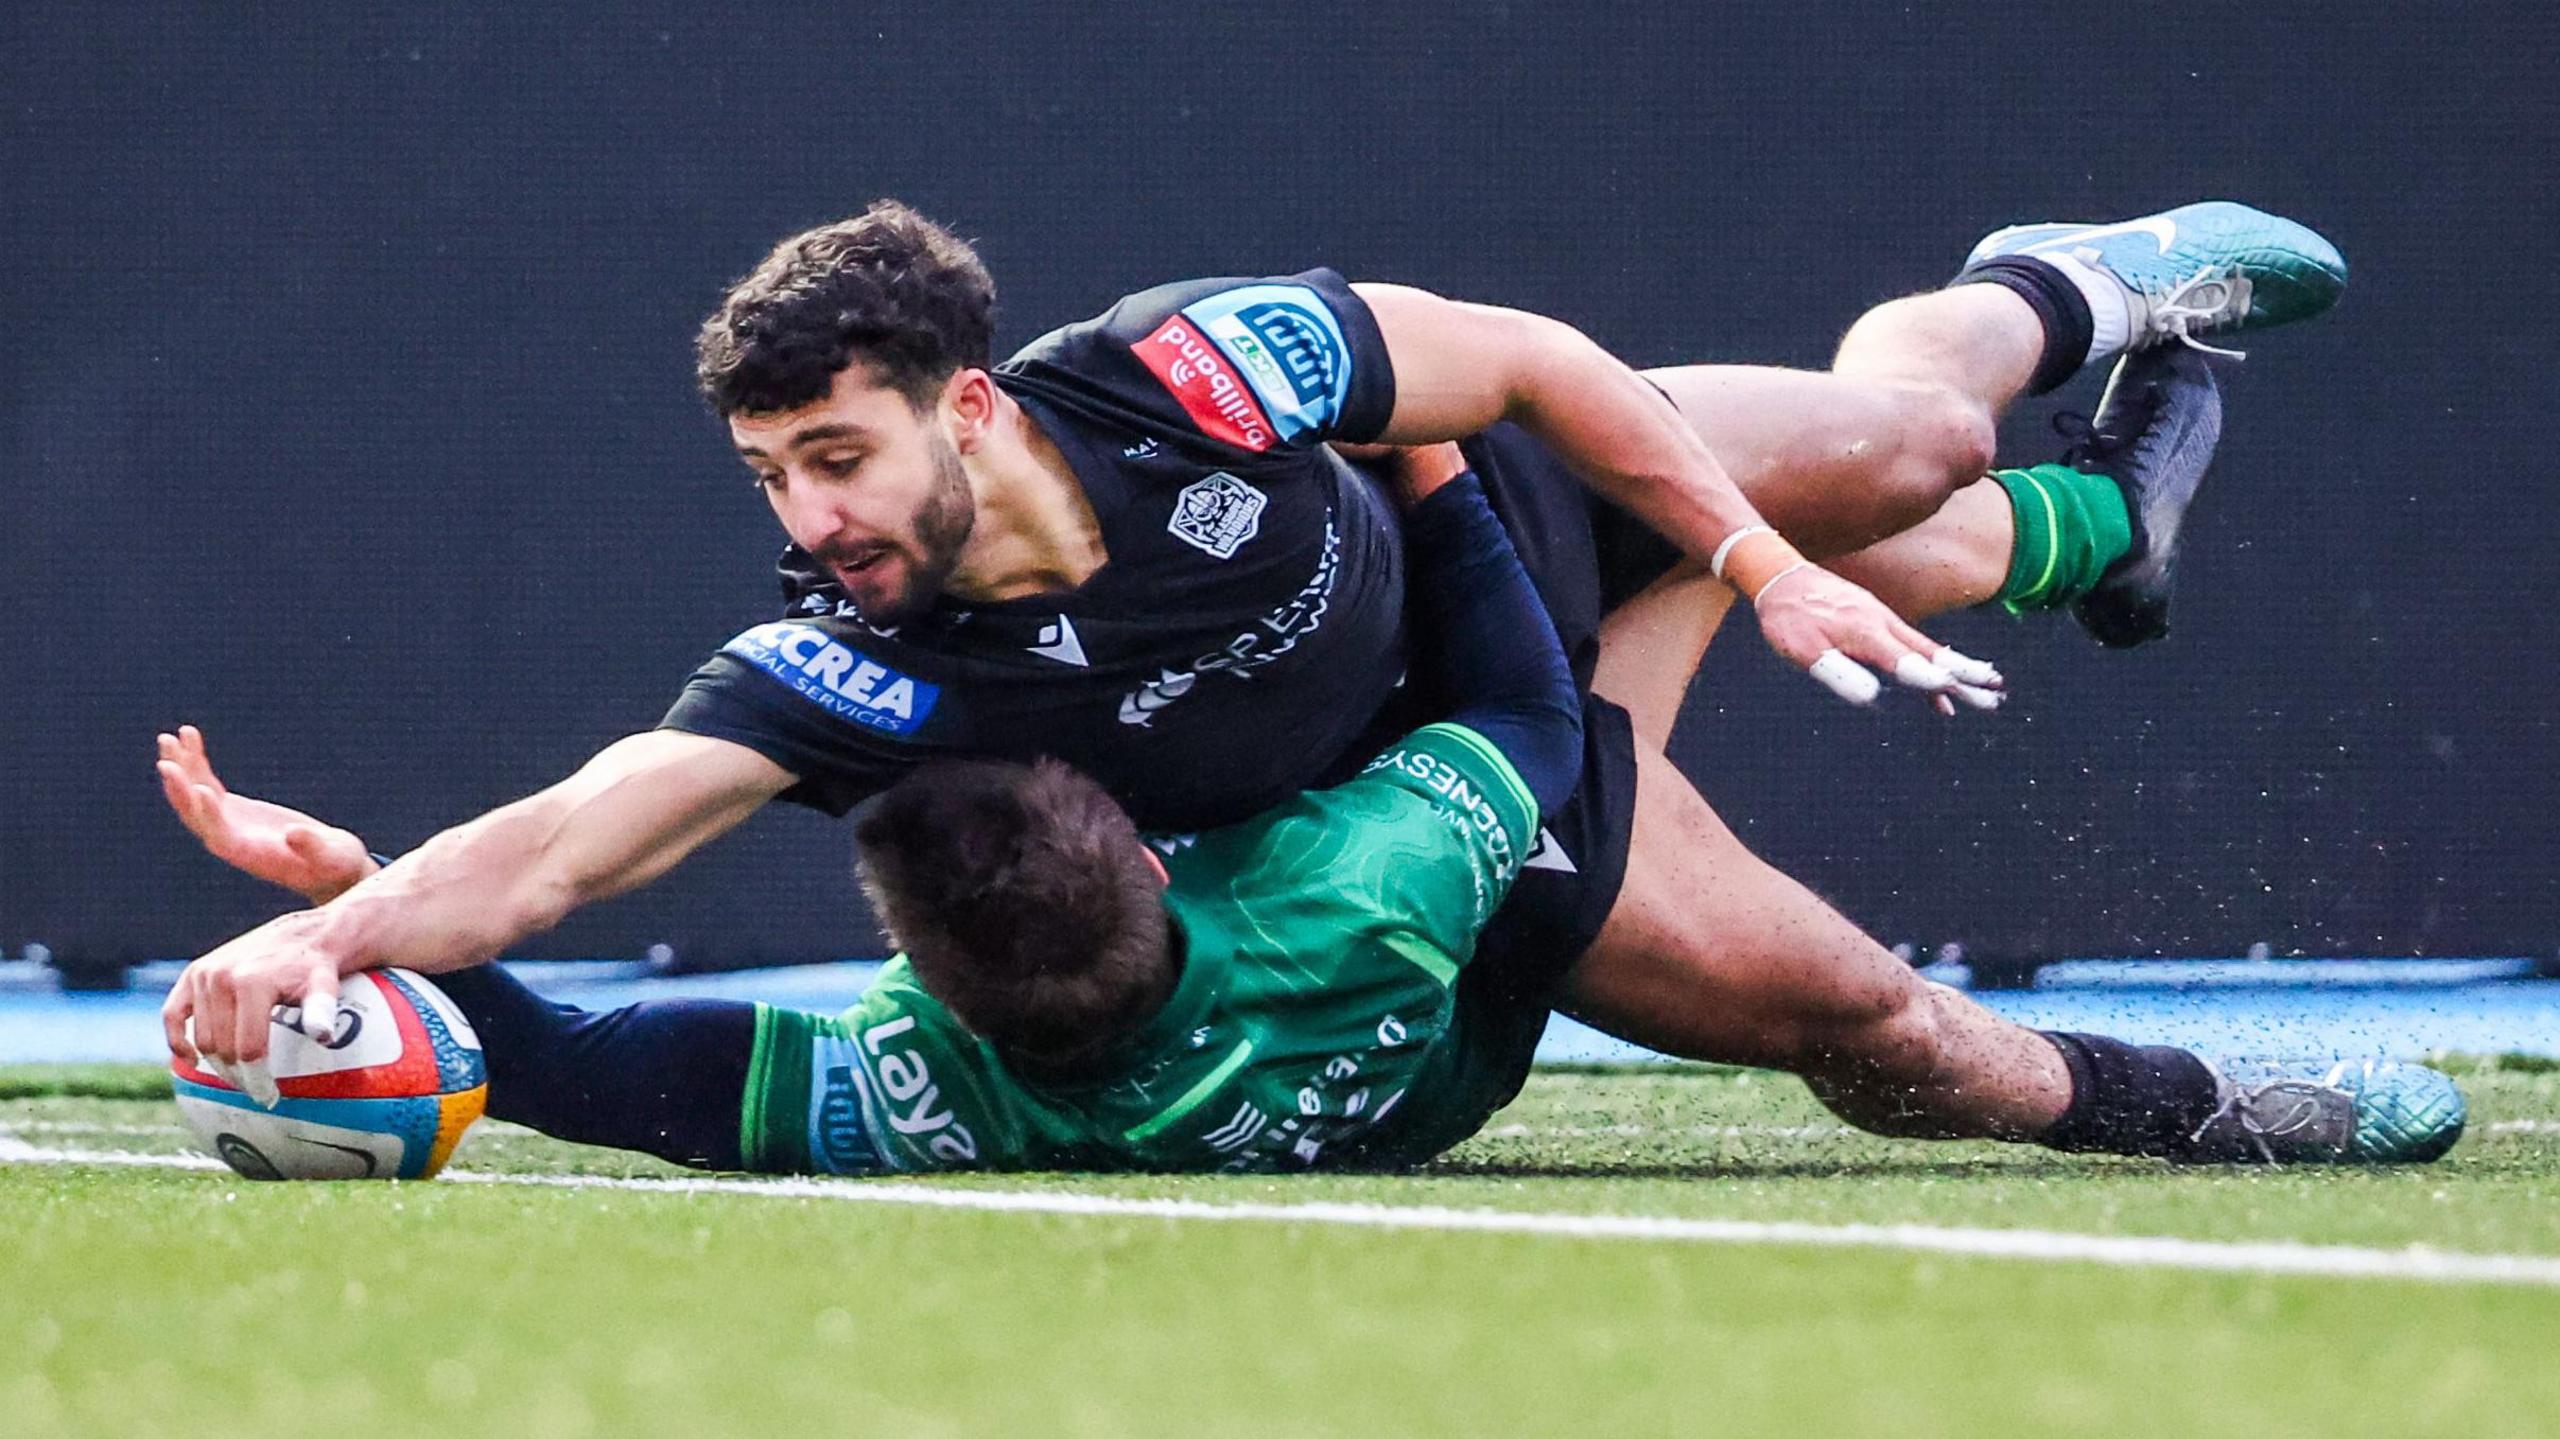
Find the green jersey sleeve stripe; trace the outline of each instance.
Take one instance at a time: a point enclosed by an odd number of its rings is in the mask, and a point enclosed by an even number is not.
[[[768,1154],[765,1113],[767,1089],[771,1081],[771,1058],[774,1047],[774,1014],[771,1006],[759,1002],[755,1006],[752,1051],[742,1097],[740,1148],[743,1162],[751,1169],[771,1168],[772,1160]]]
[[[1487,739],[1466,727],[1451,723],[1440,723],[1424,727],[1416,735],[1441,734],[1461,742],[1470,752],[1481,757],[1490,772],[1498,779],[1525,819],[1527,826],[1533,827],[1540,818],[1534,796],[1507,757]]]
[[[1387,949],[1421,969],[1442,986],[1455,985],[1459,972],[1458,963],[1442,950],[1411,935],[1400,933],[1388,933],[1379,938]]]
[[[1254,1048],[1253,1040],[1248,1039],[1239,1042],[1219,1065],[1166,1108],[1125,1132],[1125,1137],[1132,1142],[1143,1142],[1159,1134],[1207,1101],[1210,1096],[1249,1061]]]

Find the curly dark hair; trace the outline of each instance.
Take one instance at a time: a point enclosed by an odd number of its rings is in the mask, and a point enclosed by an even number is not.
[[[748,276],[735,283],[697,338],[697,376],[702,392],[721,416],[797,409],[826,396],[838,371],[858,359],[920,409],[955,371],[989,365],[994,309],[994,282],[970,244],[895,199],[881,199],[853,218],[802,232],[783,241]]]
[[[1013,1065],[1037,1074],[1087,1074],[1159,1010],[1179,973],[1162,883],[1127,813],[1093,780],[1062,762],[1044,759],[1031,766],[975,759],[925,765],[882,794],[855,830],[860,878],[876,912],[912,964],[922,986]]]

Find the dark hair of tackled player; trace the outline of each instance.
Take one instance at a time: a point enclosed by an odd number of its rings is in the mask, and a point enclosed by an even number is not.
[[[857,359],[869,366],[875,383],[897,390],[920,410],[935,399],[944,381],[961,369],[989,367],[994,307],[994,283],[970,244],[894,199],[880,199],[854,218],[804,231],[781,242],[751,273],[734,285],[697,337],[697,376],[703,393],[722,416],[796,410],[828,395],[835,374]]]
[[[1107,1072],[1116,1052],[1162,1008],[1179,978],[1180,963],[1164,898],[1165,874],[1123,810],[1097,782],[1061,762],[1045,759],[1029,766],[989,761],[944,762],[922,767],[880,796],[856,828],[858,874],[877,915],[912,964],[921,986],[1025,1077],[1069,1080]]]

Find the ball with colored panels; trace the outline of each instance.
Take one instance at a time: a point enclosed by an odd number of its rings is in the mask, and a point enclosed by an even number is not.
[[[315,1039],[288,1022],[289,1010],[272,1020],[266,1065],[276,1092],[271,1105],[210,1068],[174,1061],[176,1100],[190,1129],[204,1145],[242,1175],[255,1179],[424,1179],[437,1174],[485,1106],[486,1064],[476,1032],[446,996],[417,973],[387,968],[350,975],[343,984],[336,1024],[326,1039]]]

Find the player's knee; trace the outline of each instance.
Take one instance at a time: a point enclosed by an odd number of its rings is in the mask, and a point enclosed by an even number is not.
[[[1900,394],[1899,442],[1887,482],[1893,504],[1906,526],[1927,519],[1957,491],[1979,479],[1993,463],[1997,437],[1993,418],[1982,405],[1952,389],[1938,386],[1910,386]]]

